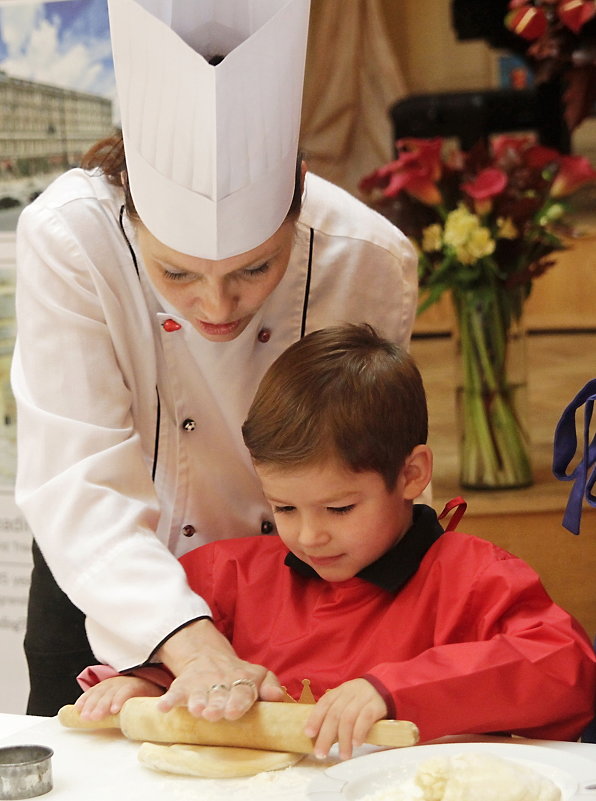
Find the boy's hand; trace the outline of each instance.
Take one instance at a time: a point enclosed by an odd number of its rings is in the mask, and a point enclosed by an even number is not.
[[[76,700],[74,705],[83,720],[98,721],[110,714],[118,714],[126,700],[133,697],[158,696],[163,694],[163,688],[145,679],[133,676],[122,676],[108,677],[86,691]]]
[[[352,749],[363,744],[364,739],[370,728],[375,722],[386,717],[388,711],[385,702],[375,688],[365,679],[356,679],[344,683],[324,694],[317,703],[307,722],[305,734],[316,739],[314,751],[316,758],[326,757],[332,744],[338,741],[340,758],[349,759],[352,755]]]

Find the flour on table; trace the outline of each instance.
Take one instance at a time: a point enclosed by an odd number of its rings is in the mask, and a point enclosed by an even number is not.
[[[163,797],[171,801],[281,801],[297,801],[305,798],[305,789],[311,779],[330,765],[324,761],[319,765],[313,761],[312,765],[307,764],[306,770],[302,762],[300,768],[288,768],[277,771],[260,773],[250,778],[238,779],[195,779],[188,777],[184,783],[175,779],[171,782],[163,782]],[[311,761],[307,758],[307,763]]]

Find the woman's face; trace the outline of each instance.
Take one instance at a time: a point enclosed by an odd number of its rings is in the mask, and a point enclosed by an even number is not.
[[[210,260],[186,255],[167,247],[155,238],[142,224],[138,223],[138,239],[141,252],[149,277],[157,291],[206,339],[216,342],[232,341],[241,333],[281,280],[288,266],[294,234],[295,221],[289,217],[271,238],[251,251],[222,260]]]

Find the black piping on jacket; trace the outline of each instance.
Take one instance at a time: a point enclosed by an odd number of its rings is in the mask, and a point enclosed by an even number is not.
[[[152,468],[151,472],[152,480],[155,481],[158,458],[161,415],[161,404],[158,386],[156,384],[156,423],[154,439],[154,450]],[[124,205],[120,207],[119,220],[119,224],[121,231],[129,250],[136,273],[140,282],[140,275],[137,258],[134,250],[125,230],[123,222],[124,210]]]
[[[312,271],[312,267],[314,244],[314,229],[310,229],[309,251],[305,291],[303,305],[303,310],[301,326],[300,338],[304,337],[306,330],[308,306]]]

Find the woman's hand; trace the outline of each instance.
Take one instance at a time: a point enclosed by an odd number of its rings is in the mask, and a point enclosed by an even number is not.
[[[305,729],[305,735],[316,739],[314,750],[315,756],[321,759],[327,756],[332,745],[338,741],[340,758],[349,759],[352,755],[352,749],[363,744],[370,727],[377,721],[386,717],[388,712],[385,702],[372,684],[365,679],[356,679],[344,683],[326,693],[320,698],[308,719]]]
[[[156,653],[157,659],[168,667],[176,677],[158,705],[163,712],[177,706],[187,706],[192,715],[214,721],[222,719],[233,720],[240,718],[257,700],[280,701],[283,696],[283,691],[275,675],[262,666],[249,663],[238,658],[228,640],[218,631],[210,620],[204,619],[190,624],[171,636]]]
[[[74,705],[83,720],[98,721],[111,714],[116,714],[120,712],[123,705],[130,698],[142,696],[160,696],[163,692],[163,688],[148,680],[139,677],[122,675],[106,678],[84,692],[76,701]]]

